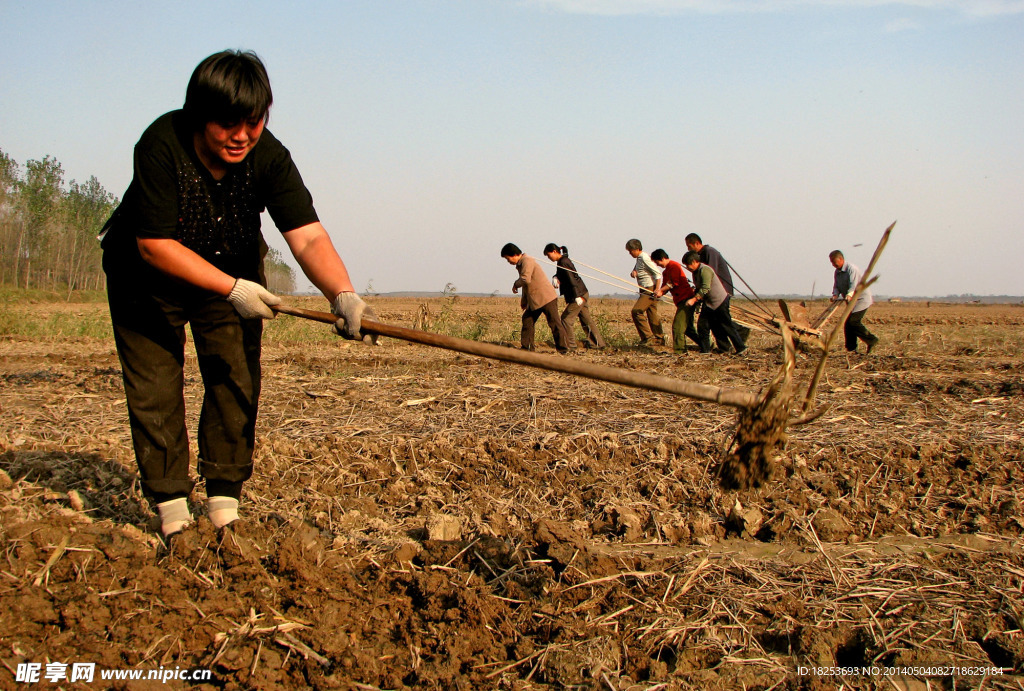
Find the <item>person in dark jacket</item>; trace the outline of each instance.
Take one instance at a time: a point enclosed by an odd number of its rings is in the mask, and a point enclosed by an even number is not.
[[[722,283],[710,266],[701,263],[697,252],[689,251],[682,258],[682,265],[691,272],[695,295],[685,302],[691,306],[702,303],[697,329],[701,352],[707,353],[711,352],[710,333],[714,333],[717,341],[722,344],[731,342],[734,346],[737,354],[741,354],[746,350],[746,346],[734,326],[728,307],[728,295]]]
[[[131,431],[143,492],[155,507],[165,539],[193,521],[188,499],[193,490],[184,401],[185,325],[189,324],[205,391],[198,426],[198,473],[205,482],[208,515],[215,528],[235,531],[243,483],[251,476],[261,375],[260,360],[263,320],[274,318],[273,307],[282,301],[266,289],[262,261],[268,250],[261,231],[260,213],[266,208],[305,275],[322,291],[339,320],[335,328],[344,337],[363,340],[360,319],[377,317],[355,292],[346,268],[317,215],[311,197],[287,149],[266,128],[273,96],[262,61],[252,52],[225,51],[208,57],[197,66],[188,84],[183,108],[163,115],[147,128],[134,149],[134,178],[102,232],[103,259],[114,338],[122,370]]]
[[[566,305],[560,317],[566,333],[568,348],[573,349],[577,347],[573,321],[578,317],[586,337],[585,346],[589,348],[604,349],[606,344],[589,309],[589,292],[584,282],[569,257],[567,247],[548,242],[544,249],[544,255],[558,266],[554,278],[560,293],[564,297]]]
[[[711,267],[721,282],[727,294],[725,310],[729,310],[729,304],[735,291],[729,263],[718,250],[711,246],[703,243],[701,237],[695,233],[690,233],[684,239],[688,251],[697,252],[701,263]],[[735,329],[745,343],[749,337],[750,329],[740,324],[734,324]],[[716,335],[715,339],[720,350],[726,351],[730,349],[729,342],[720,340]]]

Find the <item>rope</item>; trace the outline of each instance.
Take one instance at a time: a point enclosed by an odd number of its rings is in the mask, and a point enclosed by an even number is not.
[[[565,269],[567,271],[571,271],[577,275],[592,279],[618,288],[622,287],[617,284],[609,282],[597,277],[582,273],[577,270]],[[631,292],[641,293],[640,287],[634,283],[628,283],[627,286]],[[660,298],[655,298],[655,300],[661,302],[672,303],[672,301],[667,295]],[[603,272],[598,269],[593,269],[617,279],[625,283],[625,281],[616,276]],[[559,267],[556,263],[548,262],[549,265],[558,268],[565,268]],[[588,266],[573,259],[573,262],[584,266]],[[586,268],[594,268],[589,266]]]
[[[742,291],[738,291],[742,296],[747,298],[750,302],[759,308],[772,318],[777,318],[777,316],[762,304],[764,302],[753,289],[732,265],[723,256],[723,260],[732,273],[749,289],[756,299],[756,302]]]
[[[585,267],[603,274],[610,277],[614,278],[619,281],[628,285],[633,288],[637,288],[637,284],[633,281],[628,281],[620,277],[603,271],[594,267],[588,265],[580,261],[573,259],[573,264],[579,264]]]

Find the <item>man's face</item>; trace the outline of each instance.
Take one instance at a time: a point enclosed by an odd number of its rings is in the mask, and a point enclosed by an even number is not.
[[[236,164],[242,162],[251,151],[257,143],[264,129],[265,122],[263,118],[251,118],[235,123],[225,123],[209,122],[200,134],[197,144],[202,159],[204,153],[209,159],[226,164]]]
[[[700,251],[703,245],[699,242],[693,241],[686,241],[685,245],[686,244],[688,251]]]
[[[516,265],[520,259],[521,255],[517,255],[515,256],[508,256],[504,257],[510,265]]]
[[[695,261],[685,265],[686,269],[692,273],[696,271],[700,267],[700,263]]]
[[[836,256],[830,259],[830,261],[834,268],[838,269],[842,269],[845,263],[844,257],[840,256]]]
[[[642,251],[643,250],[635,249],[631,249],[627,250],[631,257],[635,258],[639,257]]]
[[[658,267],[664,269],[668,264],[670,260],[667,258],[663,259],[658,259],[652,260]]]

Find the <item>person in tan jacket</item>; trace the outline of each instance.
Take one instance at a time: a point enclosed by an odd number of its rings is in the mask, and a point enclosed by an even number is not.
[[[567,337],[557,307],[558,294],[549,282],[543,268],[531,257],[525,254],[514,244],[508,243],[501,249],[501,256],[511,265],[515,266],[520,276],[511,287],[514,294],[518,294],[522,287],[521,307],[524,311],[522,316],[521,345],[524,350],[534,351],[535,324],[543,313],[554,338],[556,350],[563,354],[568,352]]]

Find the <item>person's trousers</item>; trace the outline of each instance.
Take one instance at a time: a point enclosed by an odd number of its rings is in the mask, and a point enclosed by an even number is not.
[[[699,336],[694,324],[694,319],[695,305],[688,305],[684,302],[676,304],[676,311],[672,325],[673,341],[673,347],[675,352],[687,352],[687,346],[686,337],[688,337],[692,340],[700,347],[701,343]]]
[[[567,352],[568,348],[567,336],[557,309],[557,298],[536,309],[526,308],[522,316],[521,345],[524,350],[534,350],[534,342],[535,326],[538,319],[543,315],[546,319],[554,339],[556,349],[560,352]]]
[[[844,324],[845,347],[847,351],[854,352],[857,347],[857,340],[859,339],[870,345],[874,343],[877,339],[862,323],[863,318],[866,313],[867,307],[863,310],[854,312],[849,316]]]
[[[583,329],[588,347],[597,348],[604,348],[606,344],[594,319],[589,309],[589,295],[583,295],[584,302],[580,306],[573,300],[567,300],[565,310],[561,313],[561,318],[566,334],[568,348],[573,348],[577,346],[574,329],[574,320],[578,317]]]
[[[122,282],[108,276],[108,297],[117,351],[121,364],[133,443],[144,493],[157,503],[189,494],[195,484],[189,477],[190,461],[184,399],[185,323],[190,325],[204,387],[204,394],[198,427],[198,474],[205,479],[208,496],[240,496],[242,483],[252,475],[255,432],[260,384],[261,319],[243,319],[225,298],[184,287],[154,295],[132,282]]]
[[[750,329],[742,325],[732,321],[733,326],[736,332],[745,344],[750,334]],[[720,337],[718,333],[713,332],[716,344],[722,350],[730,350],[730,344],[727,338],[724,334]],[[723,306],[729,312],[731,321],[731,310],[730,305],[732,296],[728,296],[724,301]]]
[[[697,326],[698,340],[702,352],[711,352],[710,334],[714,333],[716,341],[723,347],[731,342],[736,351],[742,351],[745,346],[734,325],[728,306],[728,302],[725,302],[716,309],[710,309],[705,303],[702,307]]]
[[[664,334],[658,310],[658,301],[650,293],[642,292],[630,311],[641,341],[647,341],[653,338],[664,340]]]

